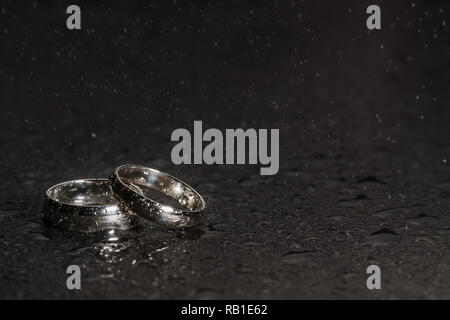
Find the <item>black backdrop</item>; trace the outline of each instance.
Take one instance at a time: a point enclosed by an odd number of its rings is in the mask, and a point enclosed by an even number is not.
[[[449,163],[450,159],[449,136],[450,8],[446,1],[376,1],[382,11],[382,30],[367,32],[365,10],[373,1],[278,1],[146,1],[76,2],[82,8],[82,30],[69,32],[66,27],[68,1],[0,1],[0,180],[0,298],[10,298],[449,298]],[[172,173],[196,187],[208,203],[208,218],[205,224],[191,230],[174,232],[144,223],[141,227],[123,234],[118,242],[110,243],[100,235],[83,235],[56,230],[42,222],[41,201],[46,188],[58,182],[75,178],[108,176],[115,166],[128,162],[144,164]],[[280,172],[275,176],[259,176],[259,166],[172,165],[170,158],[172,130],[182,127],[192,130],[193,120],[202,120],[204,128],[280,128]],[[66,267],[71,264],[81,265],[83,289],[76,292],[65,289]],[[366,290],[366,267],[371,264],[381,265],[383,289],[377,292]]]

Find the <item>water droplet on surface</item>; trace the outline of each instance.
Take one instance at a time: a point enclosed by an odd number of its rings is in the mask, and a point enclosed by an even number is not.
[[[290,251],[284,254],[281,258],[282,261],[289,264],[300,265],[308,264],[310,261],[310,255],[318,251],[316,250],[304,250],[302,251]]]

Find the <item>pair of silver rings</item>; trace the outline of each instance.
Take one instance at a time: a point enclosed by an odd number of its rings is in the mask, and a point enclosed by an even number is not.
[[[190,227],[197,225],[204,220],[206,204],[202,197],[191,187],[182,181],[172,176],[157,170],[137,165],[123,165],[115,169],[110,179],[83,179],[64,182],[56,185],[48,189],[45,195],[44,204],[45,218],[57,227],[72,231],[89,232],[94,232],[112,229],[126,230],[138,224],[138,216],[143,217],[171,229]]]

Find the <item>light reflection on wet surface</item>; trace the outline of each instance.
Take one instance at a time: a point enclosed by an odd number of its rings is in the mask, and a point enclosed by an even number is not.
[[[358,181],[331,180],[298,169],[284,173],[282,182],[255,176],[250,179],[229,180],[198,185],[215,208],[204,225],[190,229],[171,231],[145,221],[139,226],[127,231],[115,230],[91,234],[63,231],[43,224],[40,219],[29,220],[27,210],[16,211],[13,220],[3,218],[6,223],[11,223],[18,243],[33,242],[33,247],[43,256],[33,258],[47,266],[57,263],[61,266],[78,263],[85,272],[85,288],[93,295],[110,286],[128,290],[136,297],[170,297],[185,296],[200,298],[222,297],[226,295],[227,278],[260,287],[260,294],[272,296],[277,287],[284,283],[285,289],[289,287],[285,281],[302,273],[302,278],[312,286],[321,286],[320,281],[308,282],[307,277],[314,278],[318,270],[350,270],[337,277],[344,287],[353,285],[351,281],[361,276],[357,271],[361,264],[380,263],[390,266],[400,259],[408,263],[419,263],[424,250],[431,247],[443,251],[449,240],[448,223],[450,218],[445,213],[445,199],[435,203],[420,195],[410,202],[407,189],[395,187],[388,175],[383,177],[384,184],[373,179]],[[274,197],[261,208],[255,196],[238,197],[242,190],[259,190],[271,185],[272,192],[283,192],[283,197]],[[440,184],[423,189],[429,197],[439,196],[448,184]],[[285,185],[301,180],[304,192],[299,193],[295,190],[286,191]],[[401,255],[394,260],[389,253],[394,247]],[[286,199],[296,199],[297,206],[293,211]],[[432,205],[435,209],[432,215],[423,212]],[[442,254],[429,259],[447,259]],[[136,288],[152,288],[141,291],[132,291]],[[323,202],[323,195],[327,195],[329,201]],[[272,270],[283,270],[276,276]],[[314,190],[308,191],[310,185],[314,185]],[[19,225],[18,221],[29,221]],[[345,293],[337,290],[336,295]],[[442,264],[440,270],[446,269]]]

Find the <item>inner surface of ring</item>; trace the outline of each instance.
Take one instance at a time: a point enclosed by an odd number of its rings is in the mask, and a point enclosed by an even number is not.
[[[79,206],[103,206],[114,205],[118,203],[110,184],[108,180],[104,179],[99,179],[97,180],[79,180],[71,181],[54,186],[47,191],[47,196],[53,200],[65,204]]]
[[[186,208],[190,211],[202,210],[204,207],[204,202],[200,196],[189,187],[177,180],[158,171],[143,167],[137,166],[126,166],[119,168],[117,173],[122,182],[126,184],[129,188],[143,196],[144,196],[156,201],[161,202],[160,200],[154,198],[155,194],[149,195],[147,188],[157,191],[162,194],[166,195],[175,200],[182,206]],[[163,201],[166,202],[167,198]]]

